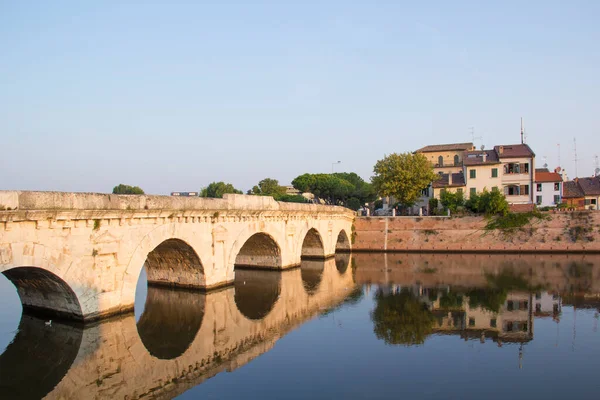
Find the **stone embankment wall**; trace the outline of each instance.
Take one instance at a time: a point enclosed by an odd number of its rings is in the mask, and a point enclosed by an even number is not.
[[[508,231],[494,230],[486,230],[487,219],[481,217],[363,217],[355,219],[353,237],[353,251],[408,251],[431,252],[600,252],[600,212],[582,212],[545,213],[546,219],[533,218],[528,225]]]

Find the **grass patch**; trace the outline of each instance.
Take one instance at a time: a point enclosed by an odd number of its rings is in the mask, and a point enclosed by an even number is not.
[[[592,236],[588,236],[589,233],[592,233],[593,229],[594,228],[578,225],[568,228],[568,235],[572,242],[576,242],[580,240],[590,241],[594,240]]]
[[[94,257],[98,255],[98,251],[95,249],[93,249],[92,254],[93,258]]]
[[[513,232],[524,227],[524,226],[528,224],[534,219],[545,220],[549,220],[550,216],[545,215],[537,211],[530,211],[532,212],[520,213],[509,213],[505,215],[497,215],[489,220],[485,227],[486,230],[500,230],[504,232]]]
[[[420,270],[421,273],[429,274],[432,274],[438,271],[436,270],[438,269],[430,267],[426,267]]]
[[[423,234],[428,235],[436,235],[440,233],[436,230],[428,229],[422,230]]]

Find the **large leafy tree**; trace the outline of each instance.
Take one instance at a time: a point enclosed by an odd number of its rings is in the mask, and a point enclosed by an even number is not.
[[[421,302],[413,293],[406,289],[404,289],[398,293],[386,293],[380,289],[375,295],[376,305],[371,314],[371,318],[374,324],[374,332],[378,339],[382,339],[388,344],[398,344],[407,346],[420,344],[424,343],[427,336],[432,332],[434,324],[434,316],[424,303]]]
[[[270,178],[265,178],[252,188],[251,194],[267,196],[271,196],[277,199],[286,195],[286,187],[280,186],[278,180]]]
[[[231,184],[220,181],[221,182],[213,182],[211,183],[200,191],[200,197],[218,198],[222,198],[224,194],[230,193],[235,194],[243,194],[243,192],[237,189]]]
[[[144,192],[140,187],[136,186],[132,186],[123,184],[116,185],[113,189],[112,194],[144,194]]]
[[[378,161],[374,167],[374,175],[372,178],[372,182],[376,191],[382,196],[393,196],[402,206],[409,207],[415,204],[420,196],[423,189],[427,188],[429,184],[438,177],[434,172],[431,164],[422,154],[404,153],[393,153]]]

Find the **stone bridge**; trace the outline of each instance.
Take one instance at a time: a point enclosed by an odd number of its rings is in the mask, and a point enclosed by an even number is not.
[[[0,191],[0,244],[0,269],[16,286],[25,310],[41,312],[77,320],[90,321],[133,309],[136,285],[142,268],[146,266],[149,283],[192,288],[211,289],[233,284],[235,268],[284,269],[300,265],[302,259],[325,259],[334,255],[336,251],[350,251],[350,239],[354,213],[342,207],[276,202],[270,197],[235,195],[225,195],[223,199],[135,195],[113,195],[78,193]]]
[[[347,299],[359,299],[363,292],[353,282],[350,254],[340,254],[326,260],[303,260],[301,268],[282,271],[239,270],[233,287],[206,293],[158,287],[149,287],[145,308],[137,324],[133,314],[115,317],[83,328],[59,322],[49,327],[44,326],[44,321],[24,314],[16,337],[0,357],[0,387],[7,398],[79,399],[84,398],[105,399],[172,398],[223,371],[233,371],[271,349],[277,340],[315,316],[326,312]]]

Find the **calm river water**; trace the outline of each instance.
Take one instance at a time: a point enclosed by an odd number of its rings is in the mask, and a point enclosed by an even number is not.
[[[203,293],[149,287],[142,276],[138,285],[135,313],[84,327],[53,321],[51,325],[33,316],[23,315],[17,293],[11,283],[0,274],[0,398],[100,399],[181,398],[237,399],[246,398],[297,399],[384,399],[395,398],[420,399],[600,399],[600,333],[598,329],[600,304],[600,256],[514,255],[345,254],[326,261],[305,261],[301,268],[282,272],[237,270],[235,286],[215,292]]]

